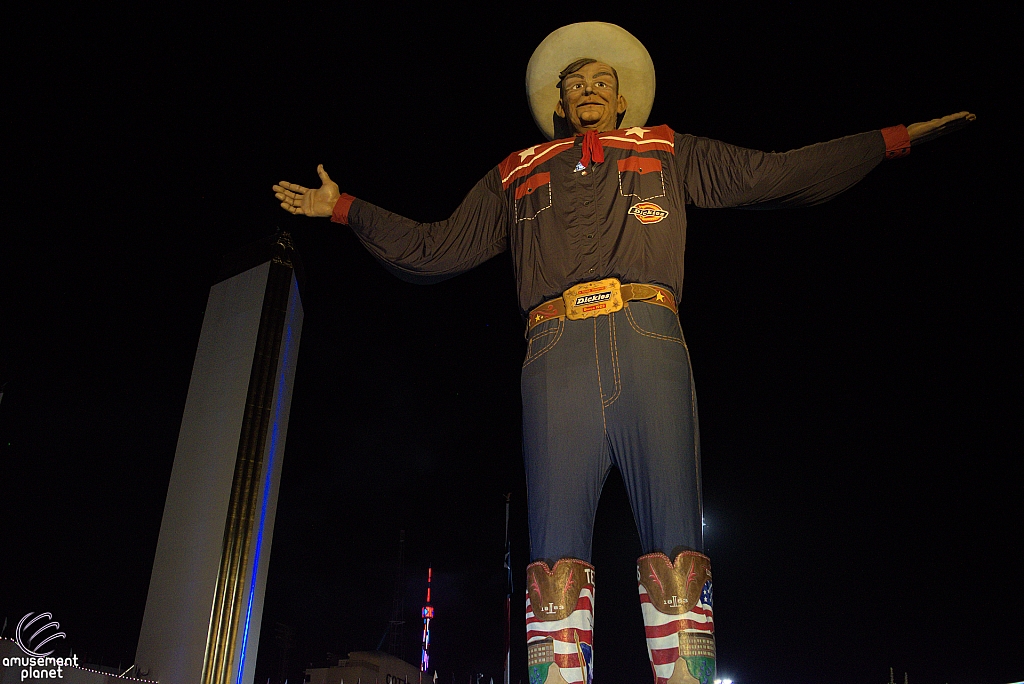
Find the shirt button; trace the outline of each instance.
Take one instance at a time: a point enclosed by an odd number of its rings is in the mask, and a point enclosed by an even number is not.
[[[582,177],[587,175],[587,171],[585,170],[581,172]]]
[[[590,203],[590,201],[588,200],[583,202],[584,205],[589,205]]]
[[[592,238],[594,237],[594,233],[593,235],[592,233],[587,235],[588,238]]]

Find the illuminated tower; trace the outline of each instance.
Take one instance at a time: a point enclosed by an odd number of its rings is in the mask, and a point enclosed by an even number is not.
[[[288,234],[281,233],[231,256],[208,298],[172,468],[135,661],[140,674],[167,684],[241,684],[253,681],[293,383],[303,315],[296,275],[297,257]]]
[[[434,609],[431,603],[431,590],[432,568],[428,568],[428,582],[426,596],[426,603],[422,609],[423,624],[422,647],[420,669],[421,673],[427,673],[429,665],[430,622],[434,615]]]

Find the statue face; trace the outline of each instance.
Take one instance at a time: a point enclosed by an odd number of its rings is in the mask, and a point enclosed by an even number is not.
[[[566,76],[562,82],[562,96],[556,107],[556,114],[566,119],[571,129],[580,135],[588,130],[605,131],[616,129],[618,115],[626,110],[626,99],[618,93],[618,84],[611,66],[601,62],[593,62],[583,66],[577,71]]]

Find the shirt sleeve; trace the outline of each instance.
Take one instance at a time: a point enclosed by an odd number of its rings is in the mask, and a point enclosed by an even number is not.
[[[495,169],[478,182],[448,219],[431,223],[419,223],[345,194],[339,202],[348,202],[340,219],[337,208],[333,220],[348,224],[361,242],[388,270],[401,279],[422,284],[440,282],[471,269],[505,250],[508,242],[505,201],[497,171]]]
[[[814,205],[828,200],[854,185],[886,157],[887,144],[880,131],[872,131],[809,146],[783,153],[765,152],[738,147],[710,139],[677,134],[676,149],[685,155],[681,169],[687,202],[700,207],[737,207],[764,209]]]

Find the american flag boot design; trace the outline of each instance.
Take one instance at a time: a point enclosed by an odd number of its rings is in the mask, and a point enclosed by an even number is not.
[[[532,563],[527,568],[526,619],[529,679],[530,684],[593,684],[593,647],[594,567],[585,562],[575,559],[561,559],[552,569],[543,561]]]
[[[672,562],[662,552],[646,555],[637,560],[638,585],[645,628],[647,646],[656,684],[712,684],[715,678],[716,658],[712,604],[712,582],[709,558],[695,551],[683,551]]]

